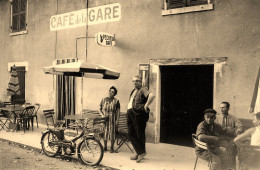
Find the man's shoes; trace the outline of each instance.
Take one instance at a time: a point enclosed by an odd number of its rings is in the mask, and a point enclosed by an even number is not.
[[[130,160],[137,160],[138,159],[138,155],[134,155],[130,157]]]
[[[138,159],[137,157],[136,163],[139,163],[146,155],[146,153],[145,153],[138,155]]]

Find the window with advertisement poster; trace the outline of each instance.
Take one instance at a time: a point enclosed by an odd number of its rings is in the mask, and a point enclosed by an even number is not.
[[[142,79],[142,83],[143,87],[147,87],[145,88],[149,89],[149,68],[150,70],[149,64],[139,64],[139,75]]]

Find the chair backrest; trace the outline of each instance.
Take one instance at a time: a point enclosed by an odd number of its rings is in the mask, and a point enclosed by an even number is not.
[[[23,116],[32,116],[34,113],[35,107],[33,106],[27,106],[29,107],[25,107],[22,111],[20,115]]]
[[[13,105],[13,103],[11,102],[4,102],[2,103],[6,106],[9,105]]]
[[[202,142],[198,140],[196,135],[194,134],[192,134],[192,139],[195,147],[198,146],[198,147],[203,149],[208,150],[208,144],[204,142]]]
[[[34,111],[34,115],[37,115],[38,111],[40,108],[40,104],[39,103],[35,103],[34,105],[35,109]]]
[[[93,132],[97,132],[99,133],[104,131],[104,126],[107,121],[107,118],[100,118],[102,117],[98,118],[90,119],[86,122],[84,123],[86,123],[86,127],[88,131]]]
[[[48,119],[51,119],[54,127],[54,120],[53,115],[55,114],[54,109],[50,109],[48,110],[43,110],[44,115],[46,119],[46,123],[49,129],[49,126]]]
[[[117,128],[119,129],[117,130],[127,130],[128,129],[127,124],[127,114],[126,113],[122,113],[121,111],[120,116],[118,122]]]

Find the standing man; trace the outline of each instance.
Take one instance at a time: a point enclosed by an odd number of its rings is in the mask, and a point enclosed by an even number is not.
[[[148,108],[149,106],[153,101],[155,97],[147,88],[143,87],[142,86],[142,81],[140,77],[136,76],[133,79],[134,84],[135,88],[131,93],[130,95],[130,99],[128,104],[127,117],[128,133],[130,141],[132,144],[137,154],[133,156],[129,159],[134,160],[136,160],[137,163],[144,158],[146,154],[145,143],[145,136],[146,122],[148,122],[150,109]]]
[[[216,118],[215,123],[219,124],[221,125],[223,129],[227,129],[231,133],[233,134],[233,137],[239,135],[237,134],[241,134],[243,132],[243,128],[242,124],[240,120],[234,116],[229,114],[230,104],[227,102],[222,102],[220,106],[221,114],[218,114]]]

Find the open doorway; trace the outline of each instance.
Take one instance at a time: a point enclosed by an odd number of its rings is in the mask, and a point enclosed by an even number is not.
[[[213,94],[214,72],[214,64],[210,65],[186,65],[164,66],[160,66],[161,74],[161,111],[160,134],[160,142],[188,146],[192,146],[191,134],[196,132],[197,125],[203,120],[203,110],[213,107]]]

